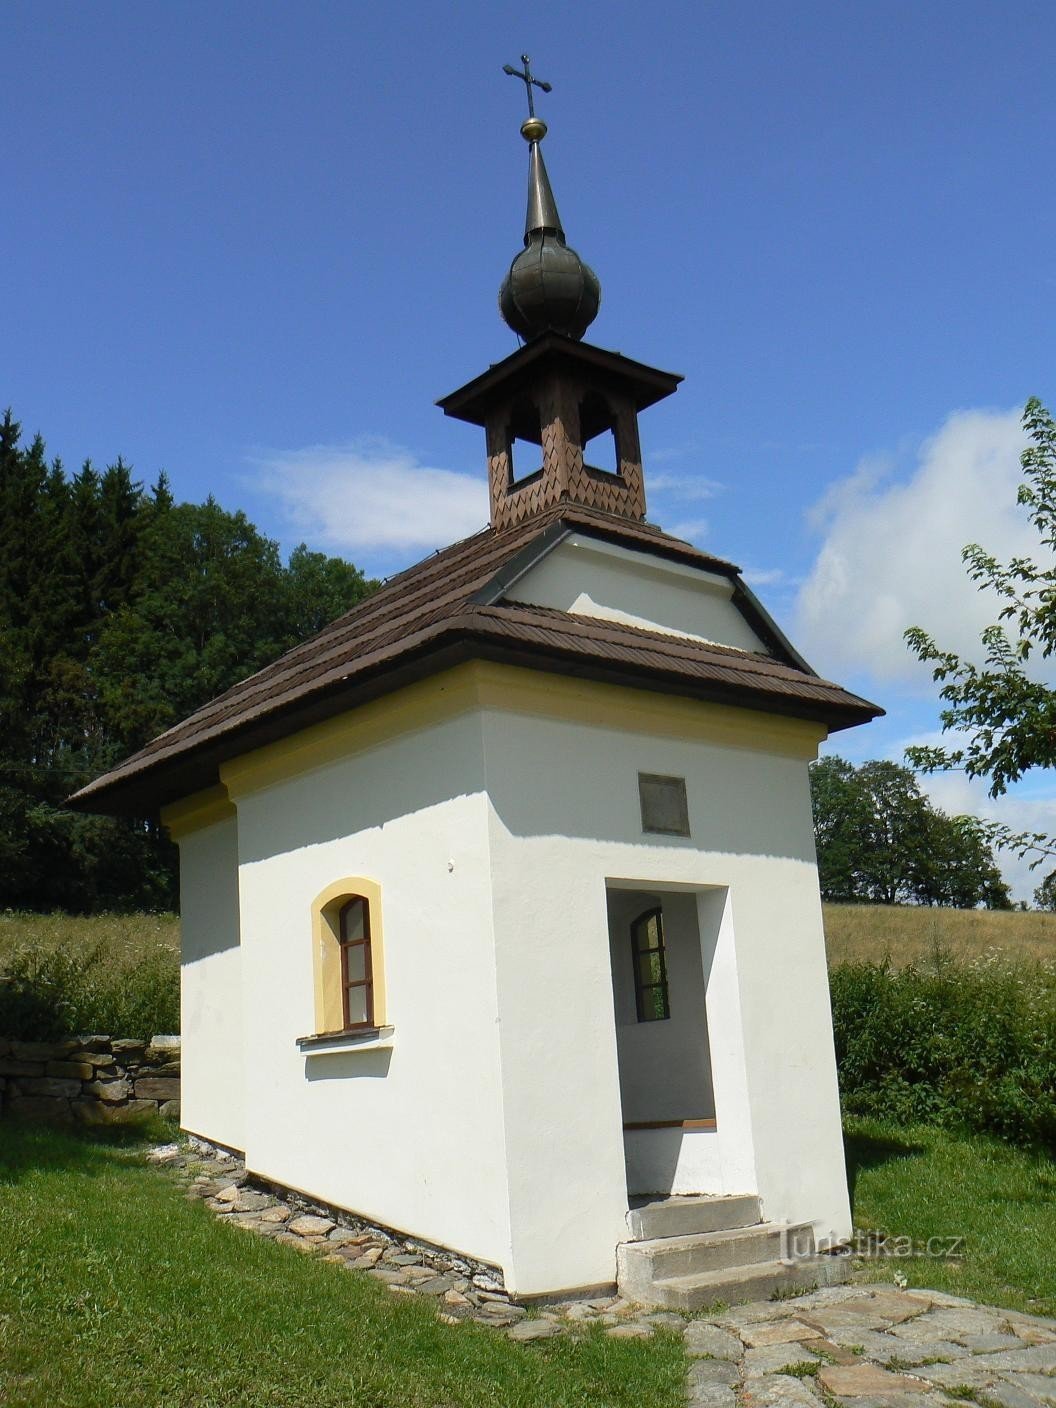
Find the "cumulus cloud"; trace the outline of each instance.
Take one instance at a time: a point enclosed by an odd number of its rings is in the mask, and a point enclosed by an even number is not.
[[[904,645],[903,632],[910,625],[922,625],[943,647],[976,657],[979,632],[998,615],[993,595],[979,592],[966,575],[960,552],[966,543],[978,542],[1002,559],[1036,551],[1037,537],[1016,502],[1023,439],[1019,412],[957,411],[920,448],[910,476],[897,480],[892,462],[876,458],[864,459],[852,474],[835,485],[814,508],[811,519],[823,536],[821,548],[797,598],[797,642],[825,674],[851,670],[885,680],[930,678]]]
[[[343,446],[317,445],[298,450],[275,452],[254,457],[253,487],[274,499],[291,530],[317,548],[333,552],[383,552],[426,549],[443,546],[479,530],[488,519],[487,485],[481,477],[423,465],[408,451],[382,440],[365,439]]]

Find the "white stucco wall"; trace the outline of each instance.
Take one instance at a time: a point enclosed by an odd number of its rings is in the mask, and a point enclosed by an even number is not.
[[[516,1288],[526,1292],[612,1280],[615,1244],[622,1239],[627,1194],[605,887],[684,889],[698,897],[718,1130],[703,1160],[722,1182],[711,1191],[759,1192],[767,1218],[814,1221],[824,1236],[850,1232],[806,761],[773,753],[490,710],[484,724],[502,1065]],[[686,777],[692,837],[642,836],[637,791],[638,770]]]
[[[232,816],[185,835],[180,841],[181,925],[181,1029],[182,1033],[181,1118],[185,1129],[241,1151],[245,1146],[245,1109],[241,958],[239,929],[237,820]]]
[[[285,781],[238,796],[247,1069],[246,1162],[256,1172],[386,1224],[506,1267],[511,1259],[496,1001],[495,966],[480,718],[467,715],[411,733]],[[346,875],[367,877],[381,886],[387,1015],[395,1031],[387,1048],[304,1055],[295,1043],[314,1029],[310,910],[315,895]]]
[[[765,654],[767,648],[732,602],[732,587],[726,577],[575,534],[565,540],[509,588],[510,599],[667,632]]]

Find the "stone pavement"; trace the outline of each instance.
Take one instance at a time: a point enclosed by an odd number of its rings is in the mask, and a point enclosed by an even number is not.
[[[992,1408],[1056,1408],[1056,1321],[985,1306],[935,1291],[874,1285],[832,1287],[782,1301],[745,1304],[685,1325],[686,1350],[693,1358],[687,1381],[688,1403],[700,1408],[835,1408],[939,1408],[968,1400]]]
[[[694,1408],[941,1408],[971,1401],[985,1408],[1056,1408],[1056,1321],[981,1305],[939,1292],[886,1285],[834,1286],[791,1298],[746,1304],[692,1318],[670,1311],[653,1311],[616,1296],[551,1304],[531,1310],[510,1300],[498,1270],[308,1202],[287,1191],[253,1184],[240,1161],[225,1151],[194,1139],[153,1149],[147,1159],[174,1172],[189,1198],[202,1200],[218,1219],[381,1281],[393,1294],[432,1297],[441,1321],[454,1325],[470,1320],[502,1330],[513,1340],[528,1342],[598,1327],[616,1339],[646,1339],[659,1332],[682,1333],[688,1355],[687,1402]]]

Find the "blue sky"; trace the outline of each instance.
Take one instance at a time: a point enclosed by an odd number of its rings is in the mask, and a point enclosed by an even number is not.
[[[967,648],[988,612],[963,581],[958,548],[977,537],[1005,553],[1031,544],[1014,509],[1019,408],[1031,393],[1056,400],[1056,202],[1050,170],[1056,123],[1050,83],[1056,9],[1033,3],[640,3],[297,4],[5,5],[5,80],[0,90],[8,191],[0,234],[3,346],[0,400],[70,465],[124,455],[148,481],[164,466],[178,495],[242,506],[288,549],[301,539],[387,573],[487,518],[480,432],[445,419],[432,403],[516,345],[496,314],[497,285],[519,245],[524,199],[523,89],[500,72],[526,49],[555,91],[539,101],[551,128],[545,151],[568,237],[601,276],[604,303],[590,339],[686,376],[679,393],[642,419],[651,517],[751,569],[757,588],[817,666],[889,707],[889,719],[836,741],[852,757],[891,754],[935,726],[934,692],[900,645],[901,628],[916,621]],[[1056,787],[1044,777],[1020,789],[1007,814],[1056,826]],[[955,810],[985,802],[951,779],[936,794]]]

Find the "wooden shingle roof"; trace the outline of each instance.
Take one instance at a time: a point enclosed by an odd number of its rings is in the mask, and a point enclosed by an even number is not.
[[[743,583],[736,567],[646,524],[576,506],[561,506],[506,530],[487,529],[437,553],[405,571],[316,635],[205,705],[74,795],[69,804],[83,810],[149,816],[167,803],[217,783],[222,762],[467,659],[488,659],[819,720],[833,730],[864,722],[883,710],[819,677],[798,656]],[[599,538],[729,578],[735,601],[773,654],[758,654],[516,601],[516,576],[555,543],[572,532]]]

